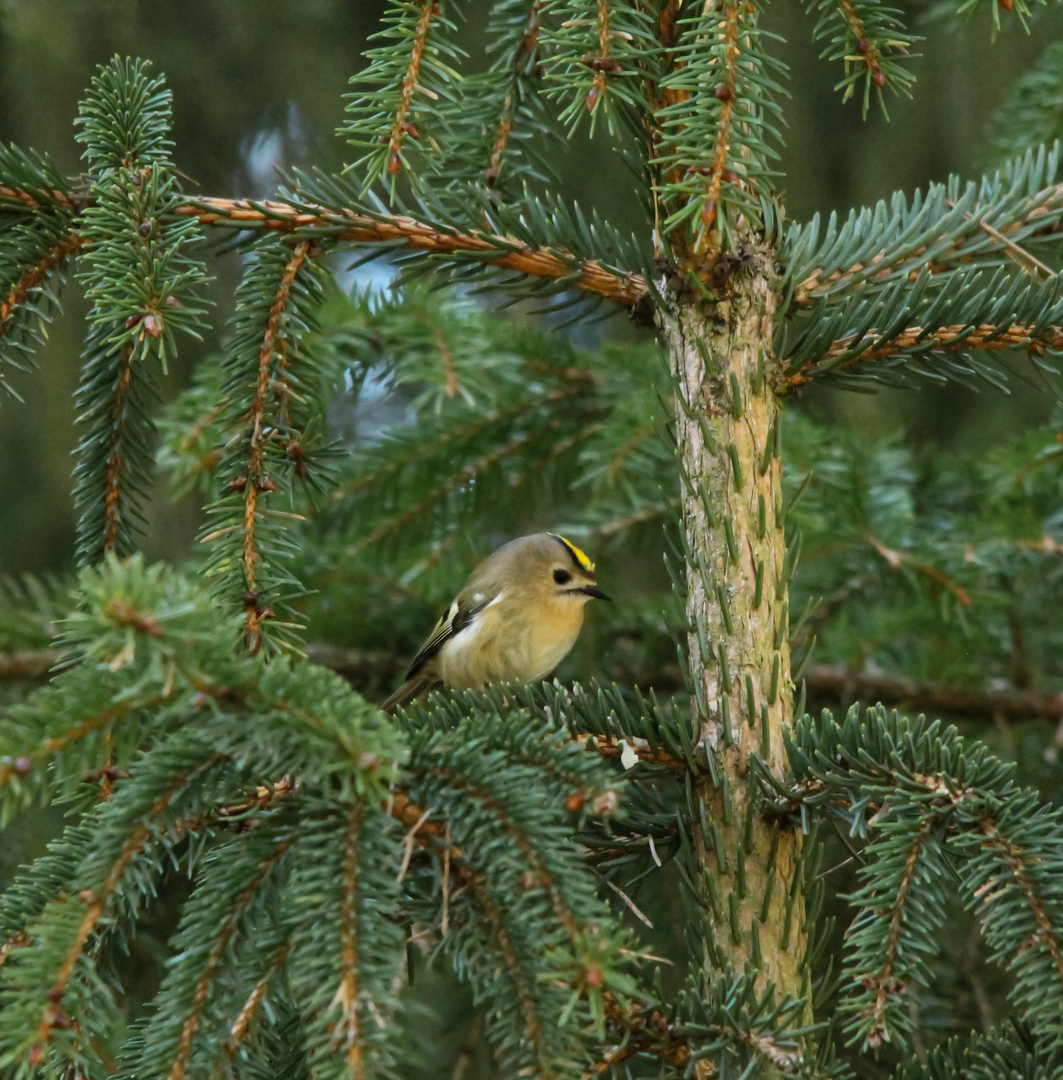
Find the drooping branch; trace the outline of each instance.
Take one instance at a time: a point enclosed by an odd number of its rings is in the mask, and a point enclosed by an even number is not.
[[[223,960],[239,924],[240,917],[255,897],[267,876],[271,873],[295,841],[291,835],[279,838],[269,856],[259,862],[249,882],[233,900],[229,914],[222,923],[212,945],[205,965],[196,983],[191,1004],[191,1010],[182,1027],[168,1080],[183,1080],[197,1030],[206,1008],[210,988],[221,969]]]
[[[922,327],[909,327],[882,344],[874,345],[876,332],[872,330],[862,337],[869,345],[828,370],[849,370],[865,362],[886,359],[910,349],[958,352],[968,350],[990,351],[1026,347],[1038,353],[1063,351],[1063,327],[1054,326],[1039,328],[1032,324],[1015,323],[1005,326],[982,324],[975,327],[955,325],[930,329]],[[813,381],[825,367],[852,350],[857,340],[853,335],[836,340],[821,358],[808,361],[796,372],[788,376],[790,386],[801,386]]]
[[[867,1023],[866,1040],[868,1046],[878,1049],[889,1037],[887,1011],[890,1000],[905,992],[905,982],[895,975],[907,903],[916,875],[916,866],[934,818],[929,814],[920,824],[912,837],[902,872],[895,891],[889,898],[889,927],[879,970],[873,975],[865,975],[864,986],[875,993],[874,1000],[863,1019]]]

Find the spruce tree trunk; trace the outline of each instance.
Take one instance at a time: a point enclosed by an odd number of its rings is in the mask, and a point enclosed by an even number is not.
[[[804,900],[800,881],[794,881],[801,841],[799,832],[769,823],[756,810],[758,785],[751,755],[757,754],[777,776],[786,766],[782,732],[793,716],[788,635],[788,578],[781,483],[779,371],[770,353],[775,300],[772,252],[760,248],[749,263],[716,288],[716,301],[679,292],[662,321],[679,399],[676,404],[678,451],[683,473],[683,518],[688,548],[687,564],[689,649],[695,711],[705,749],[713,757],[715,782],[706,777],[696,792],[703,820],[695,822],[695,844],[705,891],[709,968],[755,966],[761,987],[770,979],[780,995],[801,995],[803,988]]]

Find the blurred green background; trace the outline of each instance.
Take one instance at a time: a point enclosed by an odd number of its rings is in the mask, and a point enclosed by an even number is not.
[[[117,52],[150,58],[174,91],[175,158],[195,193],[266,197],[273,187],[271,163],[341,166],[345,148],[333,133],[342,116],[343,94],[385,6],[383,0],[304,0],[299,3],[235,0],[138,3],[131,0],[7,0],[0,4],[0,138],[45,151],[65,170],[79,168],[72,120],[95,67]],[[783,38],[777,49],[792,71],[781,185],[789,214],[796,220],[873,201],[956,172],[971,179],[992,163],[987,129],[993,114],[1019,77],[1063,28],[1063,11],[1042,11],[1027,34],[1012,15],[994,40],[989,18],[938,17],[915,5],[905,18],[924,39],[911,66],[918,76],[912,100],[887,94],[888,120],[875,108],[864,122],[858,101],[843,102],[833,87],[841,71],[819,59],[809,37],[813,22],[800,4],[779,3],[767,9],[766,24]],[[64,291],[65,318],[57,318],[37,372],[14,380],[25,402],[0,401],[0,574],[69,569],[73,562],[73,515],[69,492],[83,299],[74,281]],[[801,407],[872,433],[902,428],[917,457],[946,448],[977,449],[1045,420],[1054,404],[1048,395],[1017,382],[1010,397],[961,389],[890,391],[867,397],[815,388]],[[562,164],[569,193],[626,228],[638,227],[639,214],[628,175],[602,140],[574,145]],[[147,556],[180,559],[192,543],[199,518],[194,504],[173,506],[162,497],[153,509]],[[164,384],[167,397],[187,383],[192,364],[215,345],[229,313],[236,266],[232,256],[212,262],[219,302],[202,346],[188,347]],[[469,0],[463,33],[473,62],[483,48],[482,29],[487,0]],[[605,325],[608,333],[631,333],[621,315]]]

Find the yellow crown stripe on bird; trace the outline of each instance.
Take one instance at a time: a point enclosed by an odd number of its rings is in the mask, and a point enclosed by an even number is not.
[[[589,574],[595,574],[595,565],[583,551],[566,538],[558,534],[553,533],[549,533],[549,535],[561,543],[569,552],[579,567]]]

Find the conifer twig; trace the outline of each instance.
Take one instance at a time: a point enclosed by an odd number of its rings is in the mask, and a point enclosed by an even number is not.
[[[865,30],[864,25],[851,0],[837,0],[839,10],[856,44],[857,50],[863,58],[873,83],[880,88],[886,84],[886,77],[879,64],[880,54],[878,47],[870,40]]]
[[[557,280],[564,279],[567,286],[601,296],[630,309],[643,304],[650,295],[647,281],[639,274],[610,267],[594,259],[582,259],[562,249],[551,247],[531,247],[512,238],[478,231],[464,233],[451,228],[442,229],[406,215],[372,216],[351,210],[290,203],[274,200],[248,200],[204,196],[175,207],[172,214],[179,218],[195,218],[202,226],[243,228],[297,235],[304,231],[313,236],[330,235],[337,241],[368,245],[404,243],[415,250],[446,255],[469,253],[476,259],[498,252],[489,265],[531,276]],[[41,202],[29,191],[0,187],[0,194],[35,209]],[[64,192],[56,191],[54,203],[64,209],[82,209],[93,203],[90,198],[72,204]]]
[[[363,1065],[358,1014],[358,971],[357,908],[359,893],[359,845],[364,805],[364,800],[358,797],[352,805],[348,821],[341,902],[342,981],[333,1003],[340,1004],[341,1018],[334,1028],[332,1042],[333,1048],[344,1047],[350,1076],[361,1076]]]
[[[442,779],[448,784],[461,790],[495,816],[504,831],[511,837],[536,879],[536,884],[543,889],[549,899],[559,921],[565,929],[571,944],[576,945],[579,934],[579,926],[556,886],[550,873],[522,830],[517,824],[490,795],[478,788],[465,777],[441,767],[430,767],[426,772]]]
[[[223,1045],[225,1056],[230,1057],[235,1053],[248,1029],[253,1018],[267,991],[269,984],[283,965],[291,949],[291,940],[284,943],[271,960],[265,972],[255,984],[239,1013],[230,1028],[230,1032]],[[214,1071],[214,1080],[218,1080],[225,1072],[225,1061],[219,1061]]]
[[[31,291],[43,281],[51,271],[55,269],[68,257],[82,246],[82,237],[76,233],[71,233],[64,240],[50,248],[37,262],[33,263],[11,287],[6,297],[0,304],[0,338],[4,334],[6,324],[16,308],[24,302]]]
[[[206,1005],[210,987],[218,972],[233,935],[237,930],[238,915],[250,902],[263,882],[294,842],[294,836],[285,836],[276,842],[270,855],[259,862],[249,882],[233,900],[230,913],[223,923],[216,936],[205,965],[196,984],[192,1001],[192,1010],[183,1024],[168,1080],[183,1080],[192,1048],[192,1044]]]
[[[102,550],[104,555],[115,552],[119,541],[121,486],[123,460],[122,447],[125,440],[123,435],[126,424],[126,404],[133,378],[133,345],[127,345],[123,350],[117,366],[117,376],[113,399],[112,413],[113,421],[109,437],[110,449],[107,460],[104,484],[104,526]]]
[[[488,891],[486,875],[476,873],[468,867],[462,865],[456,870],[463,883],[468,886],[485,916],[495,939],[498,943],[517,996],[525,1026],[525,1035],[533,1045],[538,1059],[542,1060],[541,1035],[533,1001],[529,993],[524,974],[513,946],[502,920],[501,912]]]
[[[597,294],[631,309],[650,295],[647,283],[640,275],[610,268],[593,259],[580,259],[558,248],[533,248],[512,239],[488,233],[443,230],[405,215],[373,217],[349,210],[297,206],[279,201],[256,201],[203,197],[175,209],[175,215],[196,218],[202,225],[260,229],[298,235],[303,229],[316,236],[327,230],[337,241],[364,244],[404,242],[411,249],[444,255],[470,253],[475,257],[498,251],[498,256],[490,259],[491,266],[549,279],[564,279],[570,287]]]
[[[521,63],[537,49],[543,0],[532,0],[524,33],[514,56],[512,65],[513,69],[509,87],[503,101],[501,113],[495,132],[489,165],[484,174],[488,183],[495,183],[501,174],[503,158],[508,148],[513,126],[513,119],[520,92]]]
[[[246,588],[245,603],[245,642],[251,654],[258,653],[262,640],[261,622],[267,611],[259,606],[256,589],[256,568],[260,555],[256,541],[257,504],[259,493],[269,490],[270,481],[263,472],[267,434],[264,424],[267,394],[271,381],[270,377],[275,353],[286,348],[285,342],[279,340],[280,325],[295,279],[312,249],[311,240],[302,240],[296,244],[277,288],[259,355],[258,374],[253,402],[249,416],[248,462],[244,486],[243,551],[243,569]],[[282,357],[280,368],[287,367]]]
[[[410,59],[401,87],[398,107],[392,125],[388,143],[388,156],[386,171],[389,176],[396,176],[403,168],[401,153],[403,142],[406,136],[420,137],[407,118],[418,81],[418,74],[425,49],[432,16],[438,13],[438,7],[434,0],[422,0],[422,9],[410,46]]]
[[[1025,347],[1039,351],[1063,352],[1063,327],[1055,326],[1040,328],[1033,324],[1016,323],[1005,326],[982,324],[975,327],[960,324],[931,329],[910,326],[882,344],[873,344],[877,332],[872,330],[861,336],[869,346],[841,363],[830,367],[830,362],[851,351],[857,339],[853,334],[836,340],[820,358],[808,361],[786,379],[791,386],[801,386],[814,380],[822,370],[849,370],[865,362],[889,358],[907,349],[936,349],[945,351],[978,350],[986,351]]]
[[[1044,903],[1031,880],[1026,867],[1026,857],[1019,846],[1011,842],[1000,832],[997,822],[987,817],[979,823],[985,839],[984,846],[992,848],[1006,865],[1022,896],[1024,902],[1034,921],[1036,928],[1026,945],[1041,944],[1049,953],[1061,987],[1063,987],[1063,948],[1045,909]]]
[[[706,198],[701,214],[710,248],[716,248],[718,244],[716,224],[718,205],[729,155],[740,51],[738,42],[743,0],[724,0],[721,37],[724,48],[723,80],[716,87],[715,94],[721,103],[721,111],[716,126],[716,139]]]
[[[933,821],[933,815],[926,815],[913,836],[895,894],[889,898],[889,928],[880,970],[873,976],[866,976],[863,981],[866,988],[875,990],[874,1001],[869,1010],[870,1028],[866,1036],[867,1046],[878,1049],[889,1036],[886,1017],[887,1003],[892,996],[903,994],[905,987],[903,980],[893,977],[906,903],[914,881],[917,863],[931,825]]]

